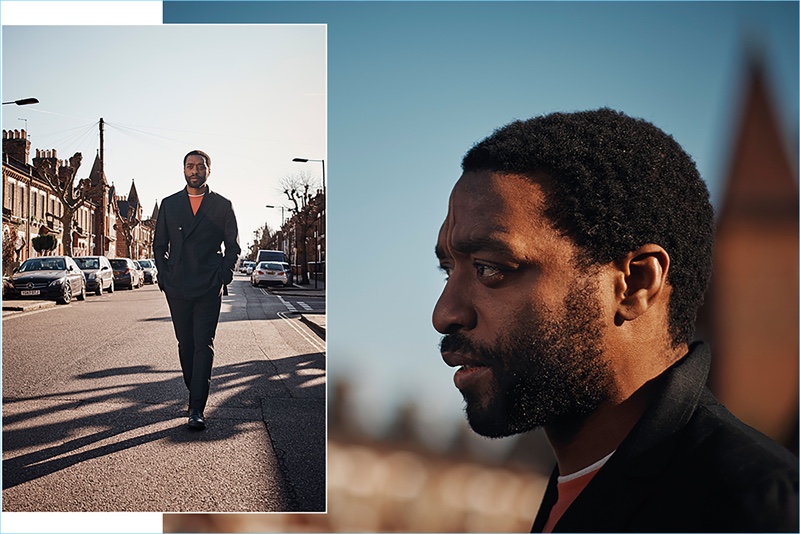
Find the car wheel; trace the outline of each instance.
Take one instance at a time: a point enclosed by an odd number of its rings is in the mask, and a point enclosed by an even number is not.
[[[71,300],[72,296],[71,287],[67,282],[62,288],[62,296],[57,301],[58,304],[69,304]]]
[[[113,278],[110,282],[108,290],[109,293],[113,293],[115,289]]]
[[[102,296],[103,292],[103,284],[102,280],[98,280],[98,286],[95,292],[96,296]]]
[[[77,297],[77,300],[82,301],[86,299],[86,290],[85,283],[82,282],[80,291]]]

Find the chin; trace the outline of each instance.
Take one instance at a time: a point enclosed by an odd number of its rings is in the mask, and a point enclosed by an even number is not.
[[[469,424],[473,431],[482,436],[490,438],[497,438],[506,437],[525,432],[538,428],[542,424],[530,418],[514,421],[507,409],[494,399],[487,402],[482,402],[469,395],[464,395],[466,403],[465,413]]]

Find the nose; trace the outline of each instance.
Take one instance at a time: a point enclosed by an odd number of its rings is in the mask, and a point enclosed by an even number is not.
[[[448,334],[463,330],[470,330],[476,326],[477,315],[467,292],[456,283],[456,279],[451,275],[434,308],[432,320],[434,328],[441,334]]]

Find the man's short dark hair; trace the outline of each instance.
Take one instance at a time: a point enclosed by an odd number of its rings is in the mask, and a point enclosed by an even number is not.
[[[187,154],[184,158],[184,167],[186,164],[186,162],[189,156],[199,156],[203,158],[205,162],[207,168],[211,169],[211,161],[210,156],[206,153],[202,151],[198,150],[193,150]]]
[[[670,256],[671,264],[667,279],[672,287],[668,328],[674,346],[691,341],[696,317],[711,276],[714,218],[708,191],[692,159],[672,137],[650,123],[607,108],[573,113],[555,113],[508,124],[471,148],[463,158],[462,169],[466,172],[488,171],[528,175],[544,172],[549,178],[544,186],[548,205],[544,213],[559,232],[573,240],[588,265],[609,263],[650,242],[662,246]]]

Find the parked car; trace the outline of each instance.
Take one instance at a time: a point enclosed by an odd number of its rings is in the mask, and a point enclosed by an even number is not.
[[[140,260],[133,260],[133,262],[139,274],[139,278],[140,282],[139,287],[143,287],[145,283],[145,270],[143,266],[139,261]]]
[[[283,262],[268,262],[264,261],[257,264],[256,268],[252,271],[251,278],[251,283],[253,286],[268,285],[274,285],[279,284],[285,286],[289,285],[288,271],[289,269],[288,264]]]
[[[86,283],[86,291],[93,292],[97,295],[102,295],[103,291],[107,291],[112,294],[114,290],[114,278],[112,266],[106,256],[83,256],[73,258],[75,262],[85,275]]]
[[[144,282],[149,284],[153,284],[157,283],[157,269],[154,260],[150,259],[141,259],[137,262],[144,268]]]
[[[138,269],[131,258],[115,258],[110,260],[113,270],[115,287],[126,287],[130,289],[134,289],[142,286],[143,281]]]
[[[255,262],[251,261],[242,261],[240,265],[239,271],[246,274],[250,275],[255,265]]]
[[[27,298],[56,300],[60,304],[68,304],[74,296],[79,300],[84,300],[86,296],[86,281],[83,273],[71,257],[67,256],[46,256],[29,259],[22,263],[4,283],[3,296],[8,299]]]

